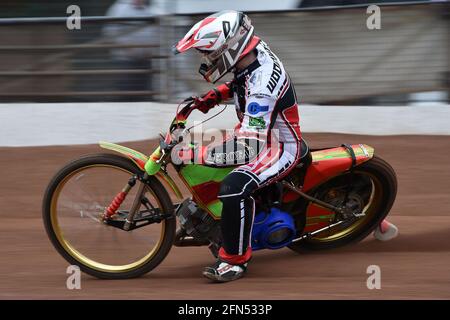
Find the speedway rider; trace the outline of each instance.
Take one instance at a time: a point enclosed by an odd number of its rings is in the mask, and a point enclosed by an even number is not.
[[[195,107],[205,113],[222,101],[234,98],[239,122],[235,129],[235,138],[247,142],[251,139],[265,139],[266,143],[257,155],[244,164],[237,167],[223,180],[218,196],[223,204],[221,223],[222,242],[217,261],[213,266],[205,268],[203,275],[212,280],[222,282],[234,280],[243,276],[252,253],[250,244],[255,205],[252,193],[258,189],[284,177],[299,162],[301,136],[296,95],[293,85],[280,60],[261,39],[254,35],[254,29],[248,16],[241,12],[231,11],[222,11],[209,16],[195,24],[175,47],[175,53],[181,53],[194,48],[202,54],[202,61],[199,71],[207,82],[215,83],[230,71],[234,73],[233,80],[225,83],[195,99]],[[276,143],[272,143],[275,130],[277,137]]]

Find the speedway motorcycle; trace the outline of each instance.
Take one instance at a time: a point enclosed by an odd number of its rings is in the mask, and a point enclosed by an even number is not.
[[[107,279],[121,279],[141,276],[158,266],[168,254],[172,246],[207,246],[216,257],[221,244],[220,223],[222,204],[217,196],[221,182],[235,166],[216,167],[200,162],[173,161],[173,151],[191,131],[186,126],[188,116],[194,109],[192,100],[185,100],[183,107],[175,116],[166,135],[161,135],[159,146],[149,157],[142,153],[113,143],[100,142],[100,147],[114,152],[84,156],[69,163],[59,170],[48,185],[43,202],[43,219],[48,236],[56,249],[70,264],[79,266],[81,270],[95,277]],[[256,205],[251,244],[253,250],[288,248],[297,252],[311,251],[336,248],[362,240],[382,223],[393,205],[397,190],[397,180],[393,167],[373,153],[375,149],[365,144],[346,145],[321,149],[310,149],[303,140],[300,163],[282,180],[258,190],[253,195]],[[208,148],[189,143],[180,157],[192,158],[208,152]],[[176,172],[190,196],[184,200],[180,187],[170,176],[170,172]]]

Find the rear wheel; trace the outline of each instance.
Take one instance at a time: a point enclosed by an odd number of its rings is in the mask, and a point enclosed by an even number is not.
[[[142,173],[131,160],[112,154],[101,154],[83,157],[68,164],[57,173],[50,183],[45,194],[43,205],[43,219],[48,236],[57,250],[70,264],[79,266],[82,271],[99,278],[121,279],[141,276],[156,267],[166,256],[170,250],[174,239],[176,224],[173,212],[173,205],[167,192],[162,185],[155,177],[151,177],[144,187],[143,196],[144,201],[138,209],[137,215],[144,216],[159,213],[167,213],[173,217],[131,231],[127,231],[105,224],[101,218],[105,208],[109,206],[114,198],[123,188],[131,177]],[[137,194],[138,186],[141,182],[137,182],[112,218],[123,221],[127,215]]]
[[[352,243],[360,241],[369,235],[385,218],[389,212],[394,202],[397,191],[397,181],[395,173],[393,169],[387,162],[376,156],[355,168],[354,173],[352,187],[348,190],[349,173],[333,178],[317,188],[312,194],[314,197],[334,205],[339,205],[344,202],[345,192],[349,191],[347,206],[351,208],[354,213],[364,213],[364,216],[356,218],[349,223],[334,227],[329,231],[323,232],[311,238],[305,239],[290,245],[289,248],[297,252],[337,248]],[[329,216],[324,216],[330,220],[324,225],[335,223],[343,218],[333,214]],[[298,225],[305,225],[304,216],[296,216]],[[306,227],[310,223],[320,223],[320,221],[311,221],[307,216]]]

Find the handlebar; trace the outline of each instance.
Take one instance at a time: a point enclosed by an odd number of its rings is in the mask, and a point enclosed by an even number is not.
[[[195,103],[196,99],[195,97],[189,97],[181,102],[178,106],[176,115],[171,124],[166,136],[160,134],[160,140],[159,147],[150,155],[149,159],[145,165],[145,170],[149,176],[157,173],[166,158],[171,152],[172,148],[184,140],[184,136],[188,133],[192,127],[188,128],[185,127],[186,121],[192,111],[196,109]],[[177,129],[184,129],[176,139],[172,140],[172,134]],[[203,123],[212,119],[224,111],[226,107],[226,105],[220,112],[200,123]],[[187,104],[179,111],[179,108],[183,103]]]
[[[195,100],[194,96],[189,98],[185,99],[182,103],[188,102],[187,103],[179,112],[177,108],[177,111],[175,119],[178,121],[184,121],[188,118],[190,114],[195,108],[195,105],[193,109],[192,105],[194,104]]]
[[[183,141],[186,131],[189,132],[189,130],[185,128],[185,124],[187,119],[193,110],[195,110],[195,106],[192,107],[195,102],[195,97],[189,97],[181,102],[178,107],[176,114],[171,124],[168,132],[165,137],[161,135],[160,146],[161,150],[167,151],[177,144]],[[178,138],[177,141],[172,141],[171,134],[178,129],[184,129],[182,133]],[[180,105],[187,102],[187,103],[180,111],[179,109]]]

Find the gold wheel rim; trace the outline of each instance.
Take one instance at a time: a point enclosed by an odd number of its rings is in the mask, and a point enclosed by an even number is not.
[[[323,237],[319,237],[321,236],[311,238],[309,241],[314,242],[318,242],[322,243],[335,241],[341,239],[359,231],[369,222],[376,213],[379,206],[380,201],[383,195],[381,184],[378,178],[371,174],[367,172],[361,172],[355,171],[355,174],[359,173],[369,177],[372,185],[372,191],[368,202],[365,206],[362,211],[362,212],[366,214],[348,227],[330,235]]]
[[[160,223],[161,227],[161,235],[156,244],[150,252],[140,259],[132,263],[121,265],[113,265],[101,263],[93,260],[84,255],[76,249],[66,240],[58,223],[57,209],[58,199],[61,191],[67,182],[75,175],[83,170],[95,167],[107,167],[116,169],[131,175],[134,173],[119,167],[111,165],[96,164],[82,167],[72,172],[68,175],[59,183],[52,196],[50,212],[51,222],[52,228],[60,244],[69,255],[81,264],[98,271],[112,273],[121,273],[135,270],[145,264],[153,258],[159,250],[163,241],[165,233],[165,222],[164,220]],[[162,208],[161,204],[152,189],[146,186],[146,190],[152,194],[156,200],[160,208]]]

